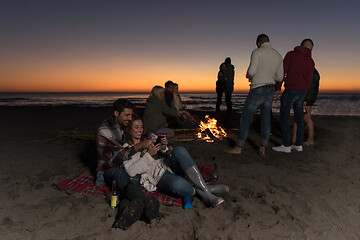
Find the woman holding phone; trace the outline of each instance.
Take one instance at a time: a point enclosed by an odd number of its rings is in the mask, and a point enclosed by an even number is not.
[[[191,196],[197,193],[205,205],[209,207],[216,207],[225,201],[223,199],[212,194],[212,192],[223,193],[228,191],[227,185],[219,185],[207,186],[192,158],[184,147],[178,146],[172,149],[168,146],[168,142],[167,138],[163,136],[160,144],[151,144],[148,148],[138,152],[130,152],[128,160],[124,161],[124,167],[131,178],[140,174],[140,183],[146,190],[151,191],[158,190],[169,195],[178,197]],[[136,116],[129,124],[126,130],[127,144],[131,146],[136,144],[142,141],[144,126],[142,119]],[[184,179],[186,175],[194,184],[194,188],[189,182]]]

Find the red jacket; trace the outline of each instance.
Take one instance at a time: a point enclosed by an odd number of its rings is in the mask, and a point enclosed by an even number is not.
[[[302,89],[307,90],[310,86],[312,82],[312,78],[314,69],[314,62],[311,57],[311,50],[305,47],[297,46],[294,50],[287,53],[285,57],[283,62],[284,72],[284,77],[283,82],[285,82],[284,86],[286,90],[291,90]],[[276,90],[281,90],[282,82],[276,85]]]

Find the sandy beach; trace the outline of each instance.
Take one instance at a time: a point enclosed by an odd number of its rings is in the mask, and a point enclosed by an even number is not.
[[[287,154],[274,152],[268,147],[265,158],[258,155],[256,146],[259,142],[259,124],[256,118],[252,126],[242,156],[226,154],[222,150],[230,147],[231,140],[216,140],[213,144],[202,141],[176,142],[172,144],[185,146],[196,161],[206,163],[216,163],[218,167],[218,183],[229,184],[230,192],[224,196],[225,203],[213,209],[206,208],[197,198],[193,201],[193,209],[185,210],[179,207],[162,205],[160,211],[165,217],[149,224],[139,220],[126,231],[111,228],[115,218],[116,210],[111,209],[103,196],[94,197],[77,194],[69,195],[53,188],[51,184],[71,178],[83,170],[90,176],[91,161],[95,157],[94,141],[56,141],[60,131],[77,130],[95,133],[96,129],[103,119],[111,115],[111,108],[53,107],[0,107],[0,175],[1,179],[0,210],[0,239],[75,239],[79,240],[104,239],[234,239],[273,239],[356,240],[360,238],[360,119],[340,117],[314,117],[316,146],[305,147],[303,152]],[[236,139],[239,117],[235,115],[225,123],[230,138]],[[279,145],[281,141],[279,123],[275,115],[270,146]],[[194,117],[201,120],[205,114],[197,112]]]

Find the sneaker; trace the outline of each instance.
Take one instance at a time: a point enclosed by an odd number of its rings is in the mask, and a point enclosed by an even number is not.
[[[126,230],[141,217],[144,208],[144,204],[141,200],[135,199],[130,202],[120,214],[119,212],[115,222],[112,227],[113,228],[119,228],[123,230]]]
[[[302,145],[299,146],[295,145],[291,145],[291,150],[296,150],[298,152],[302,152],[303,150],[303,149]]]
[[[272,151],[273,150],[278,152],[291,153],[291,147],[285,147],[284,145],[280,145],[282,146],[272,147]]]

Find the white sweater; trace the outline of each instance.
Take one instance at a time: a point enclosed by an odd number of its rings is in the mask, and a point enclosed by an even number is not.
[[[251,81],[250,87],[251,89],[259,87],[264,85],[275,84],[275,81],[280,82],[283,80],[283,73],[284,75],[283,66],[283,61],[282,57],[276,50],[272,48],[269,42],[265,42],[258,48],[253,51],[251,55],[251,59],[249,67],[247,71],[247,76]]]
[[[171,172],[170,168],[168,167],[164,158],[154,159],[149,153],[145,153],[141,158],[141,152],[138,152],[132,155],[130,159],[123,161],[123,165],[128,174],[132,177],[138,174],[142,175],[141,176],[140,183],[147,191],[154,191],[158,188],[156,186],[165,172],[167,170]]]

